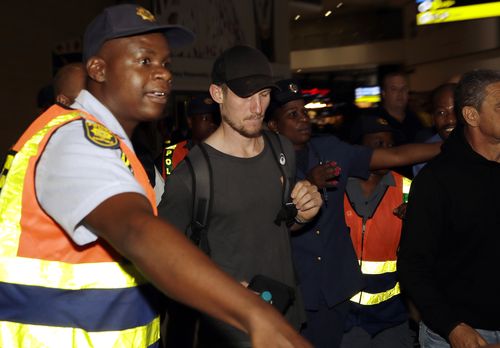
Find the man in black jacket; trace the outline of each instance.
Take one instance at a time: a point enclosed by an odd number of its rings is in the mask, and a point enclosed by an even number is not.
[[[456,112],[461,125],[456,128],[442,147],[442,152],[423,169],[413,182],[407,210],[398,262],[401,284],[415,303],[422,316],[420,339],[421,347],[478,347],[490,343],[500,343],[500,284],[498,280],[500,233],[500,218],[498,200],[500,189],[500,71],[477,70],[464,74],[455,93]]]

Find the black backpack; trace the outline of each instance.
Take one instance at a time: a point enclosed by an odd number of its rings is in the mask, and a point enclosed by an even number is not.
[[[212,173],[209,157],[204,144],[200,143],[191,149],[185,160],[191,174],[192,182],[192,194],[193,202],[191,219],[188,234],[193,243],[196,245],[208,255],[210,255],[210,247],[208,241],[208,229],[209,219],[212,207],[213,188]],[[278,225],[284,222],[288,224],[293,223],[297,211],[294,205],[291,201],[290,195],[295,179],[293,175],[293,171],[288,164],[280,137],[277,133],[267,131],[263,131],[265,142],[269,145],[283,178],[282,206],[274,222]],[[279,148],[279,153],[275,150]]]

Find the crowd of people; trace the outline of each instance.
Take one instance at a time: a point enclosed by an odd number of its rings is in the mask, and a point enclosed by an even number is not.
[[[84,35],[83,62],[66,65],[54,78],[55,103],[34,120],[8,153],[0,181],[0,346],[5,347],[248,347],[391,348],[403,347],[442,348],[500,347],[500,285],[495,274],[500,264],[495,252],[500,244],[500,217],[497,199],[500,195],[500,70],[465,71],[458,83],[444,83],[433,90],[430,102],[434,133],[429,134],[408,107],[408,80],[401,71],[383,76],[381,106],[354,119],[346,142],[330,134],[314,135],[299,82],[293,79],[275,80],[267,56],[251,46],[237,45],[222,52],[213,64],[209,89],[189,99],[187,110],[188,138],[177,144],[164,143],[148,133],[162,116],[172,88],[171,50],[193,42],[194,34],[183,26],[159,24],[148,10],[133,4],[109,6],[88,25]]]

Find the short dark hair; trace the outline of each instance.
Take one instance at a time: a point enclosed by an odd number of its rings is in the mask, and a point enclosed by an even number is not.
[[[432,112],[436,105],[436,100],[439,95],[444,92],[448,90],[452,92],[453,96],[458,85],[457,83],[445,83],[440,85],[433,90],[432,91],[430,97],[431,106],[431,110]]]
[[[464,74],[460,80],[456,89],[454,97],[455,107],[455,112],[461,122],[464,122],[462,111],[463,107],[470,106],[479,111],[486,96],[486,88],[489,84],[500,82],[500,71],[496,70],[480,69],[475,69]]]

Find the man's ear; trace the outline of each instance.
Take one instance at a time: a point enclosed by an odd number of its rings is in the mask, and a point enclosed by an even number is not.
[[[193,117],[189,116],[186,118],[188,129],[192,129],[192,118]]]
[[[213,100],[219,104],[223,103],[224,96],[223,93],[222,87],[214,84],[211,84],[209,88],[209,91],[211,96]]]
[[[90,58],[87,62],[86,67],[88,75],[91,79],[97,82],[104,82],[105,80],[106,67],[106,63],[102,58],[96,57],[95,56]]]
[[[69,107],[71,104],[71,102],[69,98],[63,94],[58,94],[56,97],[56,102],[60,103],[61,104]]]
[[[479,122],[479,114],[477,110],[474,107],[470,106],[466,106],[462,108],[462,114],[465,122],[472,127],[474,127],[478,126]]]

